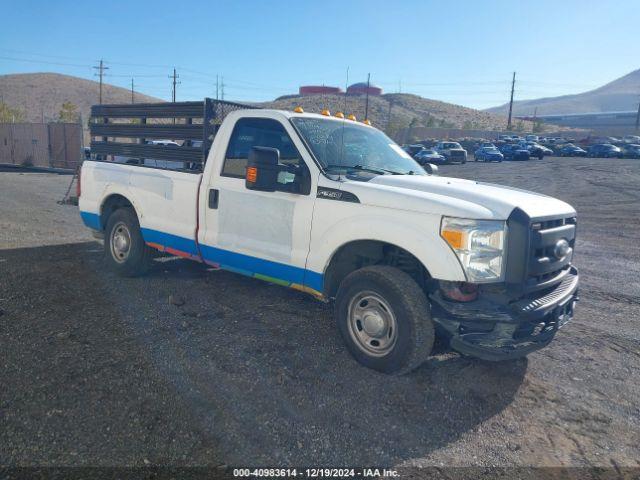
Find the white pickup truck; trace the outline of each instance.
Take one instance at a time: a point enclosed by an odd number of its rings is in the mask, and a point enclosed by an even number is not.
[[[446,336],[453,350],[492,361],[519,357],[549,344],[559,328],[571,318],[578,295],[578,272],[571,263],[576,233],[576,211],[565,202],[537,193],[480,182],[430,175],[384,133],[369,125],[336,115],[240,108],[212,121],[204,114],[204,140],[168,150],[147,143],[149,137],[183,139],[202,135],[203,125],[190,121],[177,124],[120,124],[115,117],[179,115],[166,103],[162,112],[151,103],[146,111],[142,106],[95,106],[92,131],[92,152],[130,156],[131,162],[85,161],[80,172],[79,205],[82,221],[104,238],[106,261],[119,275],[134,276],[148,271],[157,252],[174,255],[307,292],[322,300],[335,302],[335,321],[350,352],[363,365],[387,373],[404,373],[420,365],[430,354],[436,333]],[[185,159],[182,169],[153,168],[150,157]],[[118,137],[138,137],[138,144],[117,142]],[[199,163],[186,152],[203,152]]]

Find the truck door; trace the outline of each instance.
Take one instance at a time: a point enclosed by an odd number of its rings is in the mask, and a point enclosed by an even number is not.
[[[258,116],[237,119],[230,136],[226,151],[216,153],[215,170],[210,177],[207,192],[208,198],[199,237],[202,255],[206,262],[240,273],[298,288],[305,284],[318,286],[318,275],[304,270],[309,247],[312,218],[318,171],[313,163],[311,171],[300,153],[304,148],[289,122]],[[281,174],[282,191],[266,192],[250,190],[245,187],[245,169],[249,153],[254,146],[277,148],[280,153],[280,163],[298,166],[303,175]],[[300,189],[290,187],[292,182],[298,182],[305,174],[307,183],[305,191],[293,192]]]

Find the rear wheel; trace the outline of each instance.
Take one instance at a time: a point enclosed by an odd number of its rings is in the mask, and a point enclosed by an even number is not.
[[[367,267],[354,271],[344,279],[339,288],[335,304],[335,315],[339,330],[350,352],[356,360],[365,366],[384,373],[400,374],[409,372],[424,362],[432,350],[434,339],[434,327],[430,315],[429,303],[424,293],[413,279],[406,273],[394,267],[380,265]]]
[[[151,265],[153,257],[153,250],[144,242],[136,214],[131,208],[122,208],[115,211],[108,219],[105,234],[104,248],[106,261],[111,269],[121,276],[129,277],[141,275],[147,272]]]

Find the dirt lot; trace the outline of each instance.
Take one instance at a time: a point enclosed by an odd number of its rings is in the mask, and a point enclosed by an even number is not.
[[[334,327],[330,307],[297,292],[181,260],[158,261],[149,277],[122,280],[103,270],[100,247],[80,224],[76,207],[56,205],[70,178],[64,175],[0,173],[0,465],[174,465],[357,466],[502,465],[640,467],[640,162],[631,160],[553,159],[521,163],[475,164],[441,167],[441,173],[542,191],[572,203],[580,213],[576,263],[582,274],[581,300],[574,319],[547,348],[519,361],[495,364],[461,357],[441,346],[427,364],[406,377],[388,377],[363,368],[350,358]]]

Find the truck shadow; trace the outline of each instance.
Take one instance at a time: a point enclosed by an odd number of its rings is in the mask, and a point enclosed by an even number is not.
[[[6,297],[18,301],[36,293],[26,287],[39,288],[39,300],[29,314],[0,301],[2,328],[26,329],[17,339],[57,321],[72,332],[71,339],[100,347],[79,350],[71,372],[63,364],[50,374],[46,389],[66,390],[67,382],[77,383],[84,370],[77,365],[91,365],[117,353],[112,373],[83,376],[84,388],[103,392],[97,401],[82,400],[71,391],[52,401],[72,417],[92,414],[111,426],[111,432],[136,432],[136,425],[122,424],[128,418],[107,413],[127,408],[152,413],[160,427],[145,431],[145,454],[152,462],[200,465],[223,463],[230,465],[366,465],[389,466],[427,456],[448,445],[510,405],[526,374],[527,359],[495,364],[461,357],[440,347],[424,366],[405,376],[387,376],[363,368],[349,356],[335,328],[330,305],[319,303],[307,295],[249,278],[210,269],[185,260],[157,261],[148,277],[122,280],[105,271],[95,242],[78,244],[0,251],[0,268],[7,272],[0,281]],[[109,453],[111,440],[92,439],[88,428],[68,421],[63,427],[72,433],[67,438],[86,437],[86,442],[101,442],[99,452]],[[125,449],[123,461],[140,453],[124,433],[111,441]],[[166,431],[186,431],[197,440],[186,444],[172,442]],[[56,357],[56,349],[71,348],[63,342],[48,342],[46,355]],[[130,389],[129,395],[109,394],[110,382]],[[38,382],[39,375],[24,375],[25,382]],[[53,406],[39,400],[38,407],[45,411]],[[153,413],[158,402],[170,409]],[[42,368],[26,364],[25,373]],[[46,285],[65,285],[44,292]],[[65,307],[56,318],[59,303]]]

